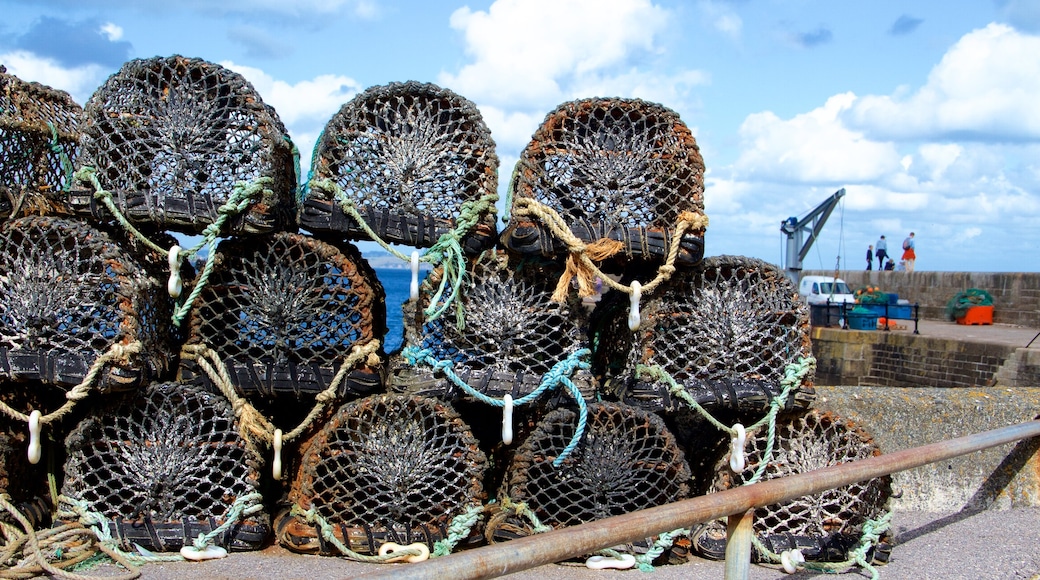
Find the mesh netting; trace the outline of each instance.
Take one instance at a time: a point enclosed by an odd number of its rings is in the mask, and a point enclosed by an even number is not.
[[[403,544],[423,542],[433,549],[435,542],[445,538],[450,521],[469,509],[480,506],[485,498],[482,482],[486,460],[469,428],[449,405],[431,398],[380,394],[345,405],[301,449],[301,466],[290,492],[290,501],[303,510],[313,509],[323,524],[330,526],[338,540],[357,553],[375,554],[384,542]],[[291,550],[339,555],[315,525],[293,511],[280,516],[276,525],[279,541]]]
[[[175,550],[222,525],[237,501],[257,492],[259,458],[240,437],[232,408],[223,398],[198,387],[175,383],[153,384],[132,397],[100,407],[83,420],[65,440],[68,451],[62,495],[62,508],[71,512],[97,514],[123,549],[134,550],[134,544],[161,551]],[[258,549],[270,529],[267,515],[261,512],[239,519],[211,542],[230,549]]]
[[[575,431],[576,412],[562,407],[547,414],[518,449],[508,469],[507,478],[499,494],[501,499],[525,503],[542,523],[556,528],[575,525],[669,503],[689,497],[691,475],[682,450],[658,416],[623,404],[589,404],[588,425],[579,446],[558,468],[552,462],[569,443]],[[487,534],[489,538],[506,539],[524,531],[515,519],[489,522]]]
[[[704,164],[694,137],[676,113],[655,103],[632,99],[594,99],[567,102],[548,114],[519,159],[512,183],[512,204],[510,226],[503,238],[509,248],[520,252],[550,255],[569,248],[528,205],[531,200],[561,215],[574,236],[587,243],[605,239],[620,242],[620,255],[660,262],[669,254],[673,228],[690,214],[703,215]],[[704,222],[684,234],[675,263],[694,264],[702,257]]]
[[[565,304],[550,299],[560,275],[559,267],[551,263],[518,262],[510,260],[505,253],[488,251],[473,261],[457,302],[464,314],[464,326],[460,328],[454,316],[445,316],[429,322],[424,313],[434,296],[442,270],[434,269],[423,283],[417,305],[406,319],[406,354],[418,352],[437,361],[451,361],[453,372],[475,390],[490,397],[500,397],[506,393],[518,398],[533,392],[556,365],[587,347],[587,312],[573,294]],[[396,390],[452,398],[461,394],[457,385],[425,363],[414,364],[403,355],[393,362],[390,387]],[[595,391],[594,379],[588,369],[579,369],[570,377],[587,398]]]
[[[656,410],[675,411],[685,404],[675,399],[665,381],[637,373],[642,366],[657,366],[684,388],[704,409],[749,412],[762,411],[781,390],[780,384],[789,365],[811,356],[808,315],[791,282],[777,267],[757,259],[731,256],[706,258],[692,271],[676,274],[669,283],[642,303],[642,326],[635,336],[619,324],[605,327],[612,333],[599,338],[603,350],[597,358],[604,369],[621,356],[619,344],[631,339],[632,344],[628,359],[628,375],[613,382],[626,402]],[[810,373],[786,400],[785,409],[806,407],[814,398]]]
[[[170,301],[163,284],[147,273],[149,265],[131,255],[125,246],[117,245],[109,235],[82,222],[60,218],[34,217],[11,220],[0,226],[0,378],[35,380],[61,385],[79,385],[102,355],[111,356],[95,384],[101,389],[134,387],[165,373],[173,356],[169,328]]]
[[[351,347],[382,339],[385,333],[385,298],[381,284],[355,247],[348,244],[330,244],[300,234],[278,233],[256,238],[224,240],[215,254],[213,270],[191,314],[185,352],[203,344],[217,354],[229,371],[232,383],[239,392],[282,393],[317,393],[329,387]],[[363,360],[338,386],[337,396],[368,394],[382,386],[378,364]],[[200,374],[192,357],[182,357],[182,381]]]
[[[498,161],[490,134],[475,104],[450,91],[428,83],[406,82],[373,87],[354,97],[330,120],[316,146],[312,166],[312,185],[302,207],[300,225],[312,231],[336,231],[358,240],[370,237],[341,207],[343,202],[350,203],[383,241],[429,248],[443,235],[454,231],[463,217],[476,225],[462,245],[472,254],[494,243]],[[341,198],[326,189],[313,187],[320,180],[333,181]]]
[[[886,511],[891,492],[891,477],[885,476],[789,501],[755,509],[753,529],[766,548],[777,554],[788,549],[800,548],[807,560],[844,561],[857,543],[868,520],[878,520]],[[766,429],[749,436],[746,447],[747,463],[743,472],[735,476],[723,459],[716,467],[716,477],[710,492],[733,488],[759,470],[764,459],[766,464],[762,480],[774,479],[880,455],[880,450],[871,436],[855,425],[833,414],[812,412],[778,421],[772,457],[764,458],[768,440]],[[726,522],[719,521],[707,525],[695,540],[694,548],[704,556],[725,557]]]
[[[43,210],[38,193],[59,191],[69,185],[79,137],[77,122],[82,110],[67,93],[36,83],[23,81],[8,73],[0,65],[0,217],[17,216],[32,210]]]
[[[225,233],[255,233],[294,225],[297,180],[293,146],[274,110],[265,105],[252,86],[240,74],[203,60],[174,56],[129,61],[92,95],[85,106],[80,166],[94,167],[100,187],[112,194],[112,202],[130,221],[154,224],[164,229],[196,233],[218,220],[219,208],[228,201],[237,183],[262,183],[264,188],[242,213],[238,213],[226,224]],[[80,190],[69,193],[73,211],[106,219],[107,212],[91,191]]]

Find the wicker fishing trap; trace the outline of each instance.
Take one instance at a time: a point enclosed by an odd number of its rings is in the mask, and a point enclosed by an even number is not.
[[[549,113],[521,154],[511,185],[511,208],[507,228],[502,237],[507,248],[524,254],[556,255],[565,252],[585,252],[594,260],[602,260],[605,266],[636,260],[654,263],[695,264],[703,256],[703,237],[707,222],[703,212],[704,164],[693,135],[675,112],[660,105],[640,100],[596,98],[565,102]]]
[[[153,383],[143,390],[95,408],[66,439],[68,453],[59,514],[61,518],[93,522],[104,527],[124,550],[135,550],[135,543],[150,550],[169,551],[192,545],[202,534],[208,543],[231,550],[257,550],[270,532],[269,517],[262,509],[257,492],[259,457],[241,436],[230,404],[218,395],[198,386],[175,383]]]
[[[163,286],[151,272],[157,261],[131,242],[116,244],[116,238],[80,221],[54,217],[26,217],[0,224],[0,379],[41,382],[66,387],[87,383],[101,391],[133,388],[160,377],[169,369],[173,351],[169,320],[172,303]]]
[[[500,508],[490,517],[485,533],[489,542],[508,540],[546,530],[535,528],[535,522],[557,529],[636,511],[680,500],[689,497],[691,474],[682,450],[661,419],[652,413],[618,403],[594,403],[589,405],[587,427],[576,448],[558,466],[556,461],[572,443],[577,423],[576,412],[569,408],[560,408],[546,414],[517,450],[507,470],[506,479],[499,492]],[[525,516],[525,511],[514,509],[521,504],[536,517]],[[646,544],[640,547],[630,547],[632,551],[646,551]]]
[[[626,402],[655,411],[671,412],[689,411],[689,403],[680,399],[671,382],[706,411],[732,415],[761,414],[782,391],[789,367],[812,356],[808,320],[804,304],[798,300],[793,285],[779,268],[757,259],[734,256],[708,257],[692,270],[677,274],[642,304],[640,330],[634,334],[609,318],[622,318],[627,311],[627,300],[620,300],[621,304],[605,305],[597,361],[601,373],[614,374],[613,363],[625,359],[625,345],[629,345],[626,368],[612,379],[606,391]],[[805,409],[814,399],[813,374],[805,373],[789,388],[782,410]]]
[[[301,208],[300,225],[313,232],[334,232],[355,240],[372,239],[366,228],[386,243],[430,248],[445,235],[455,236],[466,253],[475,254],[495,243],[498,157],[490,134],[475,104],[450,91],[429,83],[408,82],[371,87],[344,105],[328,123],[315,148],[308,191]]]
[[[282,512],[274,522],[279,543],[293,551],[333,555],[376,554],[386,542],[401,544],[423,543],[433,551],[437,542],[449,539],[449,528],[453,520],[481,510],[485,494],[482,482],[486,460],[469,428],[448,404],[432,398],[402,395],[377,395],[343,405],[318,433],[303,444],[299,469],[288,497],[293,507]],[[466,541],[467,534],[452,541]]]
[[[776,560],[775,556],[785,551],[799,549],[806,560],[836,562],[849,560],[851,552],[860,547],[863,534],[886,514],[891,492],[891,476],[885,476],[756,509],[754,515],[753,531],[767,553],[760,548],[753,551],[758,561]],[[880,450],[870,435],[851,422],[836,415],[814,411],[783,418],[776,425],[775,439],[770,446],[768,431],[763,430],[749,436],[746,446],[747,459],[745,467],[736,474],[720,460],[710,491],[718,491],[742,485],[760,473],[760,481],[778,478],[881,455]],[[694,550],[704,556],[719,559],[725,558],[726,522],[718,521],[703,525],[694,537]],[[867,544],[870,554],[863,553],[866,560],[886,561],[890,544],[883,534],[878,545]]]
[[[158,229],[200,234],[210,224],[225,222],[222,234],[254,233],[295,227],[297,176],[294,148],[279,118],[240,74],[204,60],[173,56],[128,61],[91,96],[84,108],[83,139],[78,188],[68,193],[68,204],[74,213],[111,221],[111,209],[98,198],[108,197],[116,210],[132,222],[153,225]]]
[[[518,400],[535,392],[560,365],[570,365],[567,376],[586,399],[595,393],[595,382],[587,367],[575,362],[587,356],[587,311],[573,293],[562,303],[551,299],[562,270],[556,263],[512,260],[505,252],[488,251],[473,260],[453,302],[443,315],[431,320],[430,312],[439,306],[436,297],[455,290],[439,286],[445,268],[434,269],[424,281],[417,300],[405,307],[405,349],[393,361],[389,383],[392,390],[440,397],[451,400],[464,396],[480,396],[499,398],[507,394]]]
[[[79,134],[77,126],[82,110],[67,93],[36,83],[22,81],[0,65],[0,218],[23,215],[47,209],[46,194],[61,191],[71,184],[73,167],[77,156]]]
[[[381,363],[377,357],[365,356],[345,370],[343,366],[353,349],[368,347],[374,356],[385,333],[385,300],[381,284],[355,247],[347,243],[331,244],[303,235],[283,232],[257,237],[223,240],[212,257],[212,271],[190,314],[187,340],[182,350],[180,379],[187,382],[206,374],[199,364],[219,361],[236,391],[261,397],[315,395],[333,386],[336,399],[355,398],[382,390]]]

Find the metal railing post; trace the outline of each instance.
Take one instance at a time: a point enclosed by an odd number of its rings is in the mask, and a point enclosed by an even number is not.
[[[727,542],[725,552],[725,580],[748,580],[750,571],[753,530],[753,520],[754,510],[750,509],[740,514],[733,514],[728,517],[727,530]]]

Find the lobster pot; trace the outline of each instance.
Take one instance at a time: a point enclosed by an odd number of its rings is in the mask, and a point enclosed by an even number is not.
[[[208,349],[222,361],[232,385],[241,394],[268,397],[310,397],[329,388],[352,348],[381,340],[386,333],[385,298],[381,284],[355,247],[348,244],[329,244],[304,235],[280,232],[257,238],[222,240],[214,256],[211,275],[199,295],[189,319],[189,334],[181,356],[180,379],[193,382],[203,373],[199,367],[200,349]],[[356,398],[382,389],[381,362],[374,352],[349,370],[336,387],[336,397]]]
[[[241,438],[232,407],[223,398],[197,386],[174,383],[154,383],[134,395],[94,409],[66,438],[67,453],[61,512],[99,515],[103,525],[124,550],[135,550],[135,543],[150,550],[175,551],[224,524],[229,517],[235,521],[210,542],[230,550],[257,550],[271,529],[267,513],[233,509],[257,492],[259,457]]]
[[[91,96],[84,108],[83,141],[79,166],[95,168],[100,187],[112,194],[112,202],[132,222],[153,225],[156,229],[198,233],[217,220],[238,185],[259,186],[242,208],[225,209],[230,217],[222,229],[223,234],[255,233],[295,227],[295,196],[297,181],[293,146],[274,110],[263,102],[254,89],[240,74],[203,60],[174,56],[129,61]],[[103,220],[112,218],[94,195],[94,185],[80,182],[82,188],[69,192],[68,202],[73,212]]]
[[[480,508],[485,497],[482,481],[486,461],[468,427],[448,404],[431,398],[397,395],[378,395],[343,405],[322,429],[302,446],[300,466],[288,496],[294,508],[279,515],[275,524],[278,540],[284,547],[297,552],[342,555],[322,534],[325,525],[345,547],[360,554],[375,554],[386,541],[400,544],[425,543],[433,551],[435,542],[446,538],[452,520],[467,511]],[[297,513],[312,509],[321,522],[307,520]]]
[[[626,376],[616,378],[614,394],[629,403],[655,411],[671,413],[689,408],[671,392],[665,380],[636,372],[642,366],[659,367],[707,411],[728,416],[753,415],[757,420],[781,390],[788,367],[812,356],[808,314],[789,279],[777,267],[757,259],[733,256],[708,257],[692,271],[678,273],[642,304],[642,324],[635,334],[615,323],[608,334],[599,341],[606,350],[597,357],[603,367],[618,354],[618,343],[631,340]],[[807,407],[814,399],[813,373],[807,371],[790,392],[782,408],[788,411]],[[627,300],[623,301],[626,309],[615,316],[627,316]]]
[[[82,109],[67,93],[37,83],[27,82],[7,73],[4,67],[0,65],[0,218],[27,214],[31,211],[46,211],[45,193],[60,191],[70,185],[73,164],[76,160],[79,136],[77,125]]]
[[[117,244],[114,237],[81,221],[53,217],[25,217],[0,224],[0,380],[34,381],[68,388],[87,381],[100,391],[135,388],[165,374],[174,354],[170,329],[171,303],[164,284],[148,273],[157,260],[136,250],[135,245]]]
[[[674,228],[684,214],[703,214],[704,164],[692,133],[674,111],[655,103],[635,99],[597,98],[565,102],[549,113],[519,158],[511,185],[512,201],[510,224],[501,238],[508,248],[521,253],[551,255],[568,250],[567,245],[542,217],[521,208],[521,204],[534,202],[557,213],[574,236],[585,243],[609,241],[616,245],[615,261],[665,262],[670,250]],[[693,265],[703,257],[703,224],[684,233],[676,257],[675,265]]]
[[[476,392],[494,398],[509,394],[516,400],[535,391],[549,372],[559,363],[587,348],[587,311],[572,291],[565,302],[553,301],[552,295],[561,272],[557,264],[511,261],[505,252],[488,251],[472,261],[459,293],[441,316],[433,320],[426,313],[428,308],[442,306],[433,302],[444,271],[443,267],[433,270],[422,284],[419,300],[405,307],[405,345],[421,350],[437,361],[450,361],[452,371]],[[466,395],[458,385],[432,366],[429,360],[417,364],[400,355],[391,362],[390,390],[454,399]],[[597,384],[588,369],[576,368],[569,377],[587,399],[593,396]]]
[[[311,183],[301,208],[300,225],[312,232],[334,232],[355,240],[371,239],[355,218],[343,211],[344,205],[351,205],[377,236],[386,242],[426,248],[464,224],[467,230],[460,241],[466,253],[475,254],[495,243],[498,158],[491,135],[475,105],[452,91],[427,83],[410,82],[371,87],[344,105],[329,121],[314,150]],[[314,187],[322,181],[331,181],[336,187]]]
[[[557,529],[624,514],[684,499],[690,496],[691,473],[681,448],[660,418],[643,410],[616,403],[595,403],[588,406],[588,421],[578,446],[556,467],[554,462],[570,444],[576,430],[577,412],[567,408],[559,408],[545,415],[517,450],[507,470],[506,479],[498,494],[502,505],[525,503],[542,524]],[[490,519],[485,533],[489,541],[496,542],[534,533],[530,521],[510,514],[504,509]]]
[[[800,549],[807,560],[826,561],[844,561],[859,542],[865,524],[886,514],[891,491],[891,477],[884,476],[780,503],[755,509],[753,531],[767,549],[777,554],[790,549]],[[749,436],[745,448],[746,468],[738,475],[729,469],[727,457],[718,462],[711,493],[741,485],[766,463],[763,481],[797,474],[880,455],[881,451],[868,433],[839,416],[814,410],[798,416],[790,416],[777,422],[773,454],[767,457],[768,429],[762,429]],[[721,559],[725,557],[726,522],[720,520],[705,525],[694,539],[694,550],[703,556]]]

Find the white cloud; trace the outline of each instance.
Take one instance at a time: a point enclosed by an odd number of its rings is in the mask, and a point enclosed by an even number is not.
[[[900,168],[903,160],[892,144],[868,140],[862,133],[848,129],[842,122],[841,117],[853,104],[857,98],[851,92],[831,97],[824,106],[784,121],[770,111],[749,115],[739,130],[744,149],[734,166],[737,173],[750,179],[786,182],[829,183],[845,183],[874,181]]]
[[[926,139],[948,136],[993,141],[1040,140],[1040,41],[1040,37],[1021,33],[1005,25],[991,24],[961,38],[932,70],[925,85],[911,95],[877,96],[862,97],[847,114],[850,125],[876,138],[891,139]]]
[[[979,237],[982,233],[982,229],[978,227],[969,227],[963,232],[962,237],[965,240],[970,240]]]
[[[743,27],[743,21],[730,5],[722,2],[717,2],[709,0],[704,0],[699,3],[700,9],[705,16],[712,24],[714,28],[725,35],[730,37],[736,41],[740,38]]]
[[[542,122],[544,118],[544,113],[528,113],[516,111],[506,111],[501,108],[489,105],[484,105],[479,107],[483,120],[490,130],[499,152],[506,151],[513,151],[518,153],[527,145],[536,129]]]
[[[119,26],[110,22],[101,25],[100,32],[107,37],[109,41],[119,41],[123,36],[123,29]]]
[[[288,126],[310,122],[320,122],[323,126],[338,109],[360,91],[359,84],[354,79],[344,76],[327,74],[293,84],[275,79],[260,69],[236,64],[229,61],[222,61],[221,65],[243,75],[254,87],[265,102],[275,108],[282,121]]]
[[[647,64],[638,60],[652,57],[660,51],[654,39],[669,26],[669,12],[647,0],[498,0],[486,11],[475,11],[466,6],[456,10],[450,18],[451,27],[463,34],[467,54],[474,60],[455,73],[442,73],[438,82],[478,102],[504,107],[528,107],[546,111],[560,102],[580,96],[632,96],[626,92],[667,85],[687,85],[703,81],[703,77],[687,71],[667,78],[652,72]]]
[[[305,179],[309,168],[311,154],[318,138],[325,125],[340,108],[360,91],[358,83],[350,77],[327,74],[293,84],[275,79],[265,72],[259,69],[224,61],[221,65],[243,75],[254,87],[265,103],[273,107],[286,127],[290,136],[300,153],[301,170]]]
[[[83,105],[90,96],[107,76],[107,71],[97,64],[73,68],[64,68],[52,59],[42,58],[24,50],[0,54],[0,62],[4,63],[8,72],[25,81],[37,82],[50,87],[68,92],[78,104]]]

